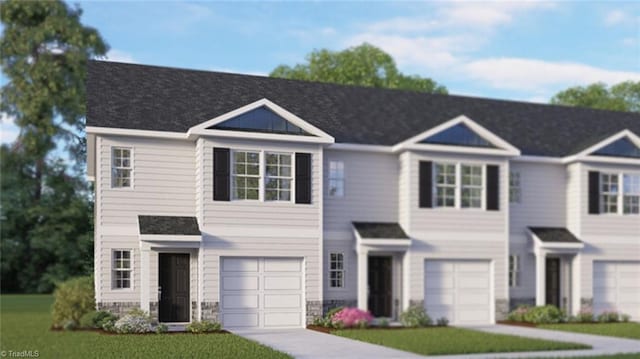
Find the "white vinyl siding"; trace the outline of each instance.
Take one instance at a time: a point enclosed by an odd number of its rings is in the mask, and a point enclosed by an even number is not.
[[[132,286],[132,275],[133,267],[131,251],[129,250],[112,250],[112,257],[113,258],[112,265],[112,285],[114,289],[130,289]]]
[[[344,184],[345,180],[344,171],[344,161],[329,161],[329,172],[328,191],[329,197],[344,197]]]
[[[331,252],[329,256],[329,288],[341,288],[345,287],[344,254],[339,252]]]
[[[111,184],[113,188],[127,188],[132,187],[133,172],[132,157],[132,148],[113,147],[111,152],[112,158],[112,179]]]

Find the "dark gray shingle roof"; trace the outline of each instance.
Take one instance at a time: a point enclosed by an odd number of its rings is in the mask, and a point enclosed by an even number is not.
[[[361,238],[368,239],[407,239],[409,238],[402,228],[398,223],[367,222],[354,222],[352,223]]]
[[[152,216],[138,215],[140,234],[145,235],[201,235],[196,217],[163,216]]]
[[[549,243],[582,243],[579,239],[574,236],[570,231],[565,228],[534,227],[528,227],[541,241]]]
[[[393,145],[460,115],[464,114],[520,149],[523,154],[560,157],[572,154],[624,129],[640,134],[640,114],[608,111],[448,95],[429,94],[407,91],[370,88],[319,83],[234,74],[98,61],[90,61],[88,69],[87,92],[87,126],[185,132],[191,127],[263,98],[267,98],[333,136],[338,143]]]

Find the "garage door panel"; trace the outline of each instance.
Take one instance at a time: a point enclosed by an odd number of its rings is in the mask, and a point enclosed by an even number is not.
[[[301,281],[301,277],[286,276],[281,277],[265,277],[264,290],[298,290],[302,289]]]
[[[595,313],[600,313],[606,310],[614,310],[631,315],[633,321],[640,319],[640,262],[622,261],[594,261],[593,268],[593,305]]]
[[[454,276],[452,273],[436,272],[432,272],[440,274],[436,276],[431,276],[426,279],[425,286],[428,289],[435,289],[433,290],[442,289],[454,289]]]
[[[301,262],[299,259],[291,258],[266,258],[265,263],[264,272],[300,272],[302,268],[301,267]]]
[[[300,308],[302,300],[301,296],[296,294],[292,294],[288,295],[265,295],[265,302],[264,306],[266,309],[273,308],[291,308],[295,309]]]
[[[258,272],[258,259],[254,258],[225,258],[223,261],[223,272]]]
[[[437,273],[445,272],[449,272],[449,273],[453,272],[453,263],[446,262],[442,261],[427,261],[426,266],[426,271],[431,272],[439,272]]]
[[[490,319],[488,311],[483,309],[477,310],[479,309],[467,309],[463,307],[456,311],[458,317],[458,321],[461,322],[473,324],[486,324]]]
[[[223,309],[258,309],[259,303],[259,298],[257,294],[253,295],[223,295]]]
[[[489,297],[488,293],[481,293],[477,294],[471,293],[464,293],[457,297],[457,301],[458,305],[480,305],[485,306],[489,304]]]
[[[480,273],[484,272],[487,268],[487,264],[486,263],[478,262],[471,262],[460,261],[455,264],[455,268],[457,273]]]
[[[230,327],[254,327],[258,326],[258,313],[223,313],[223,317],[222,320],[225,326]]]
[[[272,327],[270,328],[279,327],[293,327],[302,326],[302,318],[301,313],[297,312],[292,313],[286,312],[271,312],[269,313],[265,313],[265,327]]]
[[[636,276],[640,275],[640,265],[626,264],[622,264],[618,266],[618,272],[621,274],[632,276]]]
[[[227,291],[236,290],[258,290],[258,283],[259,279],[258,276],[230,276],[222,278],[222,289]]]
[[[466,275],[457,277],[456,284],[456,288],[484,289],[488,288],[490,282],[488,276],[482,275]]]
[[[452,292],[427,292],[425,295],[425,301],[428,303],[437,303],[443,305],[453,305],[454,303],[454,297]]]

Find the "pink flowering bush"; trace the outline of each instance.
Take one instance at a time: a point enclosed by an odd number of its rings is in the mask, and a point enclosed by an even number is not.
[[[593,312],[591,306],[583,306],[577,314],[575,318],[577,322],[581,322],[586,323],[595,321],[595,317]]]
[[[351,308],[347,307],[334,314],[331,318],[332,322],[334,326],[341,326],[347,328],[356,326],[361,327],[368,326],[374,318],[368,311],[364,311],[357,308]]]

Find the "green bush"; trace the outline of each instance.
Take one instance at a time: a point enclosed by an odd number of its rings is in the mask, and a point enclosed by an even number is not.
[[[512,321],[520,322],[524,322],[525,320],[525,315],[531,310],[531,306],[524,304],[520,305],[514,310],[508,314],[508,319]]]
[[[154,331],[153,326],[158,323],[145,311],[136,308],[131,310],[125,315],[114,323],[113,326],[108,325],[104,326],[120,334],[130,334],[149,333]]]
[[[327,328],[332,327],[332,323],[331,319],[327,316],[327,317],[316,316],[313,320],[312,324],[316,326],[327,327]]]
[[[595,318],[593,313],[590,307],[586,307],[581,309],[575,317],[575,321],[582,323],[590,323],[595,321]]]
[[[204,321],[195,321],[191,323],[186,326],[187,331],[194,333],[203,333],[216,332],[221,330],[221,325],[219,322],[203,320]]]
[[[380,320],[379,318],[378,325],[381,327],[386,328],[390,326],[390,323],[388,319],[386,318],[381,318]]]
[[[80,323],[82,316],[91,311],[95,310],[95,299],[93,277],[88,276],[73,278],[58,284],[54,292],[54,303],[52,307],[52,312],[53,326],[57,328],[64,328],[75,329]]]
[[[82,316],[79,323],[81,328],[89,329],[90,328],[103,328],[106,322],[110,322],[114,323],[118,318],[113,314],[107,311],[91,311]]]
[[[625,323],[629,322],[631,318],[631,316],[627,314],[623,314],[620,316],[620,320]]]
[[[620,320],[620,316],[618,312],[614,311],[604,311],[597,317],[597,321],[603,323],[612,323],[619,322]]]
[[[161,334],[169,332],[168,331],[168,326],[164,324],[158,324],[155,329],[155,331],[157,334]]]
[[[449,321],[446,317],[442,317],[438,319],[437,320],[436,325],[441,327],[445,327],[448,326],[449,322]]]
[[[565,314],[561,310],[556,307],[552,305],[542,306],[534,307],[527,311],[524,315],[524,321],[527,322],[537,324],[550,324],[559,323],[565,321]]]
[[[345,307],[341,306],[338,306],[340,307],[336,307],[329,310],[326,315],[325,318],[327,318],[330,320],[332,319],[333,315],[334,315],[339,312]]]
[[[431,319],[428,315],[423,307],[417,306],[412,306],[402,313],[400,317],[402,324],[407,327],[413,327],[411,328],[429,326],[431,323]]]

